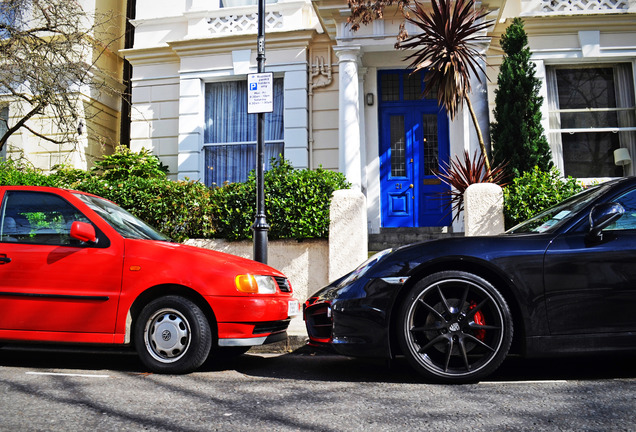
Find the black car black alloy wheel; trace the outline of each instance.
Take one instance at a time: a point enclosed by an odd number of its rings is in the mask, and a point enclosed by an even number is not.
[[[473,274],[456,271],[447,271],[434,274],[418,282],[411,290],[401,310],[399,336],[402,349],[411,364],[422,374],[437,381],[448,382],[469,382],[478,380],[493,372],[503,361],[511,345],[513,328],[509,309],[503,297],[489,282]]]

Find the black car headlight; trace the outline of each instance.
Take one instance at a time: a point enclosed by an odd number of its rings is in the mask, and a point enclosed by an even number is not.
[[[386,255],[392,252],[391,248],[384,250],[377,253],[372,256],[367,260],[360,265],[347,276],[339,283],[339,286],[344,286],[360,278],[382,258]]]

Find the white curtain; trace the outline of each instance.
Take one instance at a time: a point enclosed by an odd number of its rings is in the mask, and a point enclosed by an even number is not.
[[[634,86],[634,78],[631,64],[627,63],[617,64],[614,70],[614,75],[616,98],[617,108],[629,108],[629,111],[618,111],[618,126],[622,128],[631,127],[636,127],[636,114]],[[631,164],[625,167],[626,174],[634,174],[634,158],[636,155],[636,131],[621,131],[619,134],[620,147],[628,149],[632,160]]]
[[[556,69],[552,67],[546,67],[546,76],[548,96],[549,124],[550,131],[548,137],[553,156],[553,161],[558,169],[562,172],[564,172],[563,156],[563,149],[561,136],[561,132],[550,132],[553,130],[557,130],[561,128],[561,122],[560,113],[556,111],[560,109],[557,81]]]
[[[226,182],[241,182],[247,180],[250,171],[256,167],[257,114],[247,114],[247,81],[227,81],[229,82],[210,83],[206,85],[205,108],[206,122],[204,134],[205,145],[205,184],[210,185],[221,185]],[[274,112],[265,114],[265,143],[264,147],[266,170],[270,167],[272,158],[279,159],[283,154],[284,149],[283,94],[283,79],[274,79]]]

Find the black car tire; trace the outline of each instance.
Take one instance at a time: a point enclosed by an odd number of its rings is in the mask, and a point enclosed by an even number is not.
[[[411,289],[401,307],[399,314],[398,338],[402,351],[412,366],[422,375],[437,382],[454,383],[475,382],[487,376],[497,369],[505,358],[512,342],[513,328],[511,313],[503,296],[486,280],[473,274],[461,271],[443,271],[429,276],[417,282]]]
[[[154,372],[176,374],[188,373],[200,367],[208,357],[212,344],[212,332],[209,323],[201,309],[193,302],[183,297],[170,295],[153,300],[144,307],[135,322],[134,333],[135,348],[143,364]]]

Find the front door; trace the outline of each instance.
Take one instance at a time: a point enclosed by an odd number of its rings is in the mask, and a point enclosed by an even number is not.
[[[73,221],[91,222],[84,214],[58,195],[46,192],[18,191],[9,191],[4,194],[0,211],[0,256],[5,258],[0,264],[0,332],[5,331],[85,333],[114,333],[116,315],[120,293],[123,262],[123,240],[112,237],[108,247],[74,244],[70,238],[70,227]],[[37,339],[38,335],[30,336],[23,332],[23,337]]]
[[[586,232],[572,232],[563,234],[552,241],[546,251],[544,263],[545,298],[548,321],[551,333],[560,335],[569,334],[636,332],[636,268],[634,264],[636,260],[636,188],[611,200],[621,204],[625,210],[623,216],[616,222],[604,230],[602,242],[590,242]]]
[[[436,99],[421,99],[424,87],[423,74],[419,72],[411,75],[409,71],[379,71],[380,95],[379,107],[380,129],[380,158],[382,227],[430,227],[450,225],[451,218],[448,194],[449,188],[436,177],[435,173],[449,161],[448,117],[445,110],[440,109]]]

